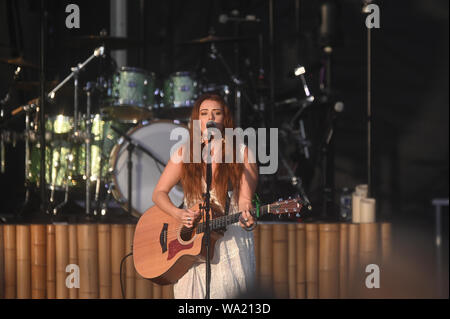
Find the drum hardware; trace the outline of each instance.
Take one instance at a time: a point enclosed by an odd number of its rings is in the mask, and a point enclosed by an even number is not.
[[[7,143],[11,144],[15,149],[17,141],[21,139],[21,134],[13,131],[2,130],[1,132],[0,130],[0,173],[5,173],[6,166],[6,162],[5,155],[6,157],[5,143]]]
[[[309,102],[313,102],[314,100],[314,96],[312,95],[311,94],[309,89],[304,75],[306,72],[305,67],[300,65],[299,65],[295,68],[294,72],[295,76],[300,78],[302,82],[303,88],[304,91],[306,96],[306,100]]]
[[[86,128],[85,135],[86,135],[85,142],[86,162],[85,166],[86,170],[86,195],[85,199],[86,203],[85,207],[87,216],[90,216],[91,212],[91,206],[90,208],[91,200],[90,192],[91,172],[91,125],[91,91],[92,89],[90,81],[86,84],[85,91],[87,96],[87,100],[86,115],[87,119],[85,127]]]
[[[78,99],[79,83],[78,79],[80,71],[84,69],[85,66],[95,58],[104,55],[104,46],[100,46],[94,50],[94,53],[82,63],[76,66],[71,68],[71,73],[48,94],[49,99],[54,99],[56,94],[61,87],[73,78],[74,84],[74,107],[73,130],[73,139],[76,140],[79,138],[78,122],[79,124],[79,101]],[[90,182],[90,139],[90,124],[89,120],[86,124],[87,138],[85,142],[86,144],[86,177],[87,175],[86,184],[86,214],[90,216],[90,194],[89,190]],[[53,203],[54,199],[55,185],[55,177],[51,175],[53,168],[50,172],[52,182],[50,188],[51,192],[50,199],[50,203]],[[88,107],[87,105],[88,120],[90,119],[90,107],[91,103],[90,94],[90,82],[87,89]],[[65,189],[66,199],[68,195],[68,186],[71,181],[66,181]],[[61,154],[60,154],[56,168],[60,167]],[[59,204],[53,212],[55,214],[61,206]],[[64,205],[65,200],[61,205]]]
[[[25,115],[25,165],[25,198],[24,207],[28,204],[29,200],[30,190],[30,184],[28,181],[28,177],[30,173],[29,169],[30,167],[30,138],[28,132],[30,132],[30,110],[32,110],[32,108],[27,109],[29,110],[25,110],[26,114]],[[36,104],[31,104],[34,105]]]
[[[118,133],[128,142],[127,149],[128,156],[127,157],[127,162],[128,184],[128,211],[130,214],[133,212],[132,199],[132,181],[133,163],[132,156],[135,149],[136,148],[155,160],[160,164],[165,165],[158,159],[149,151],[140,145],[140,143],[132,140],[128,135],[112,125],[111,128]]]
[[[53,215],[57,215],[58,211],[62,209],[62,207],[66,205],[68,203],[69,191],[69,186],[72,180],[72,176],[68,175],[70,176],[67,176],[67,179],[64,191],[64,200],[59,204],[54,207],[52,211],[53,213]],[[73,156],[70,154],[68,158],[70,164],[69,165],[69,171],[72,170],[73,170]],[[49,202],[51,203],[54,201],[52,200]]]
[[[110,201],[112,192],[113,184],[112,182],[111,182],[106,185],[107,190],[106,195],[101,205],[101,216],[105,216],[107,214],[108,204],[106,204]]]
[[[112,179],[110,187],[111,192],[115,199],[124,209],[128,210],[129,189],[128,187],[130,171],[132,174],[132,186],[134,190],[132,194],[131,210],[130,212],[133,216],[138,217],[154,204],[149,194],[152,194],[158,180],[167,162],[169,161],[171,148],[175,145],[176,141],[170,139],[170,133],[175,129],[180,129],[184,130],[188,133],[186,128],[169,121],[155,121],[145,125],[140,125],[128,131],[125,137],[115,145],[111,153],[110,164]],[[183,193],[180,187],[177,185],[169,192],[169,196],[173,203],[178,207],[183,201]],[[135,150],[133,154],[133,166],[132,170],[127,171],[128,157],[127,150],[130,139],[132,143],[141,146],[141,149]],[[143,156],[142,149],[147,150]]]
[[[0,160],[1,164],[0,165],[1,166],[0,171],[2,174],[5,173],[5,168],[6,164],[5,159],[5,145],[4,140],[3,133],[1,133],[0,140]]]
[[[20,73],[22,69],[20,66],[17,66],[13,76],[13,79],[9,86],[6,94],[4,98],[0,100],[0,119],[2,119],[5,115],[4,108],[6,105],[6,104],[10,99],[11,90],[17,81],[20,75]]]
[[[285,168],[287,172],[292,185],[297,188],[297,189],[304,200],[305,201],[305,205],[310,211],[312,210],[312,206],[304,190],[303,185],[302,178],[299,176],[295,176],[295,175],[293,171],[287,162],[284,155],[282,151],[280,151],[279,154],[280,159],[282,164]]]
[[[21,114],[23,112],[27,112],[35,110],[35,109],[38,110],[38,100],[37,98],[28,102],[28,104],[21,106],[18,107],[11,111],[11,115],[14,116]]]
[[[101,181],[100,177],[97,177],[96,181],[95,192],[94,199],[94,203],[95,203],[93,212],[94,216],[96,216],[98,215],[99,201],[100,187]]]
[[[228,76],[229,76],[230,80],[234,87],[235,98],[234,103],[235,126],[240,128],[241,124],[241,96],[244,96],[251,105],[253,105],[250,100],[247,94],[242,89],[243,81],[240,80],[237,75],[234,74],[222,55],[218,50],[214,44],[215,43],[211,43],[209,47],[210,51],[209,55],[214,61],[219,60],[224,67]]]
[[[63,85],[73,78],[74,80],[74,121],[75,125],[74,130],[76,133],[78,129],[77,127],[78,123],[78,76],[80,71],[90,62],[95,58],[103,55],[105,50],[103,45],[94,50],[94,53],[87,59],[82,63],[76,66],[71,68],[71,73],[51,91],[49,92],[48,97],[53,100],[57,92]]]

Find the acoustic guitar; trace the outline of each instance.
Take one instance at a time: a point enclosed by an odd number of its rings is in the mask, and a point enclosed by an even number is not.
[[[136,226],[133,244],[133,258],[136,271],[143,277],[150,280],[159,285],[166,285],[175,283],[185,274],[194,263],[206,260],[205,235],[205,222],[201,215],[195,222],[193,228],[187,228],[157,206],[151,206],[140,218]],[[217,240],[223,236],[223,231],[226,226],[238,222],[241,212],[227,215],[220,214],[213,207],[210,211],[210,260],[214,254],[214,246]],[[259,217],[255,209],[250,212],[254,218],[262,217],[267,214],[300,214],[304,202],[298,197],[293,199],[283,200],[259,207]],[[191,210],[198,210],[200,204],[196,204]]]

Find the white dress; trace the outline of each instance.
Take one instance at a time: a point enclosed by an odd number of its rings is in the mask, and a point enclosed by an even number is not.
[[[214,255],[211,264],[210,299],[226,299],[235,298],[243,295],[252,288],[255,281],[255,266],[254,241],[253,232],[244,230],[238,223],[229,225],[223,237],[216,241]],[[206,262],[194,264],[187,273],[174,284],[174,297],[177,299],[204,299],[206,294]],[[229,215],[238,212],[238,206],[233,195],[230,204]],[[218,202],[215,195],[214,190],[211,190],[211,201]],[[186,201],[185,202],[185,207],[190,207]]]

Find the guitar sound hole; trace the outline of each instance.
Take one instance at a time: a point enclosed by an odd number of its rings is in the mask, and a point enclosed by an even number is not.
[[[191,240],[194,234],[194,228],[191,228],[183,227],[180,232],[180,236],[183,241],[187,241]]]

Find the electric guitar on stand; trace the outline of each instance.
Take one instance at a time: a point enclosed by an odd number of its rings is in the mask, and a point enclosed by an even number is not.
[[[159,285],[166,285],[175,283],[185,274],[194,263],[206,260],[206,251],[204,242],[205,224],[201,215],[195,222],[193,228],[187,228],[155,205],[148,209],[141,217],[136,226],[133,244],[133,258],[136,271],[143,277],[150,280]],[[303,200],[298,197],[293,199],[283,200],[262,206],[256,205],[256,209],[249,211],[255,219],[267,214],[279,215],[284,214],[299,214],[304,204]],[[223,236],[221,232],[226,226],[238,222],[241,212],[228,215],[219,214],[212,207],[210,211],[210,244],[211,250],[210,259],[213,259],[214,246],[216,241]],[[198,210],[200,204],[196,204],[191,210]]]

